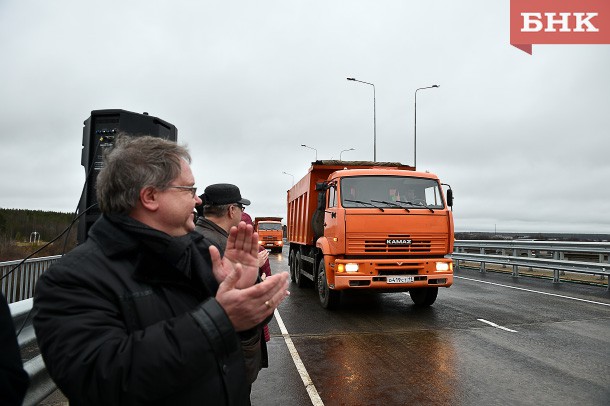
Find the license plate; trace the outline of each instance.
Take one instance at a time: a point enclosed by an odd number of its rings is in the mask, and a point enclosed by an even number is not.
[[[387,283],[391,284],[410,283],[414,282],[414,277],[412,276],[398,276],[396,277],[388,277],[387,279]]]

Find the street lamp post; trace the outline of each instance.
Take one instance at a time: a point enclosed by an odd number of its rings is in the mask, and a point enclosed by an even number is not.
[[[441,86],[436,84],[434,85],[420,88],[416,89],[415,93],[414,116],[414,164],[414,168],[416,168],[416,137],[416,119],[417,113],[416,115],[416,110],[417,102],[416,104],[417,96],[417,91],[427,89],[434,88],[438,88]]]
[[[348,81],[352,81],[359,82],[364,84],[371,85],[373,88],[373,92],[374,98],[373,96],[374,116],[374,162],[376,162],[376,106],[375,97],[376,99],[375,92],[375,85],[372,83],[367,82],[355,79],[356,78],[347,78]]]
[[[340,162],[342,159],[341,157],[343,152],[352,151],[356,149],[353,148],[349,148],[351,149],[346,149],[341,151],[340,154]]]
[[[317,157],[317,149],[314,148],[306,145],[305,144],[301,144],[302,147],[305,147],[311,149],[315,151],[315,158],[316,162],[318,160]]]
[[[291,174],[284,171],[282,173],[286,175],[288,175],[292,177],[292,186],[294,186],[294,175]]]

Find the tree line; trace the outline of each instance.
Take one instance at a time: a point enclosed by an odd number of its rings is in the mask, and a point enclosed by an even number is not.
[[[6,209],[0,208],[0,262],[24,258],[41,247],[46,243],[53,240],[68,228],[75,214],[49,211],[17,209]],[[38,257],[56,255],[66,252],[76,246],[77,222],[68,234],[63,236],[34,256]]]

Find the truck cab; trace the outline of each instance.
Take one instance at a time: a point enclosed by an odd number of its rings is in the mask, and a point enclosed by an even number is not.
[[[259,236],[259,244],[272,252],[281,252],[283,248],[283,227],[281,223],[282,217],[255,217],[254,224],[255,231],[257,231]]]

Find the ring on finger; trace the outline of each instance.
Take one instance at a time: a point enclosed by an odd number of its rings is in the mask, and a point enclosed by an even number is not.
[[[272,309],[272,306],[269,300],[268,300],[264,302],[265,306],[270,309],[271,307]]]

